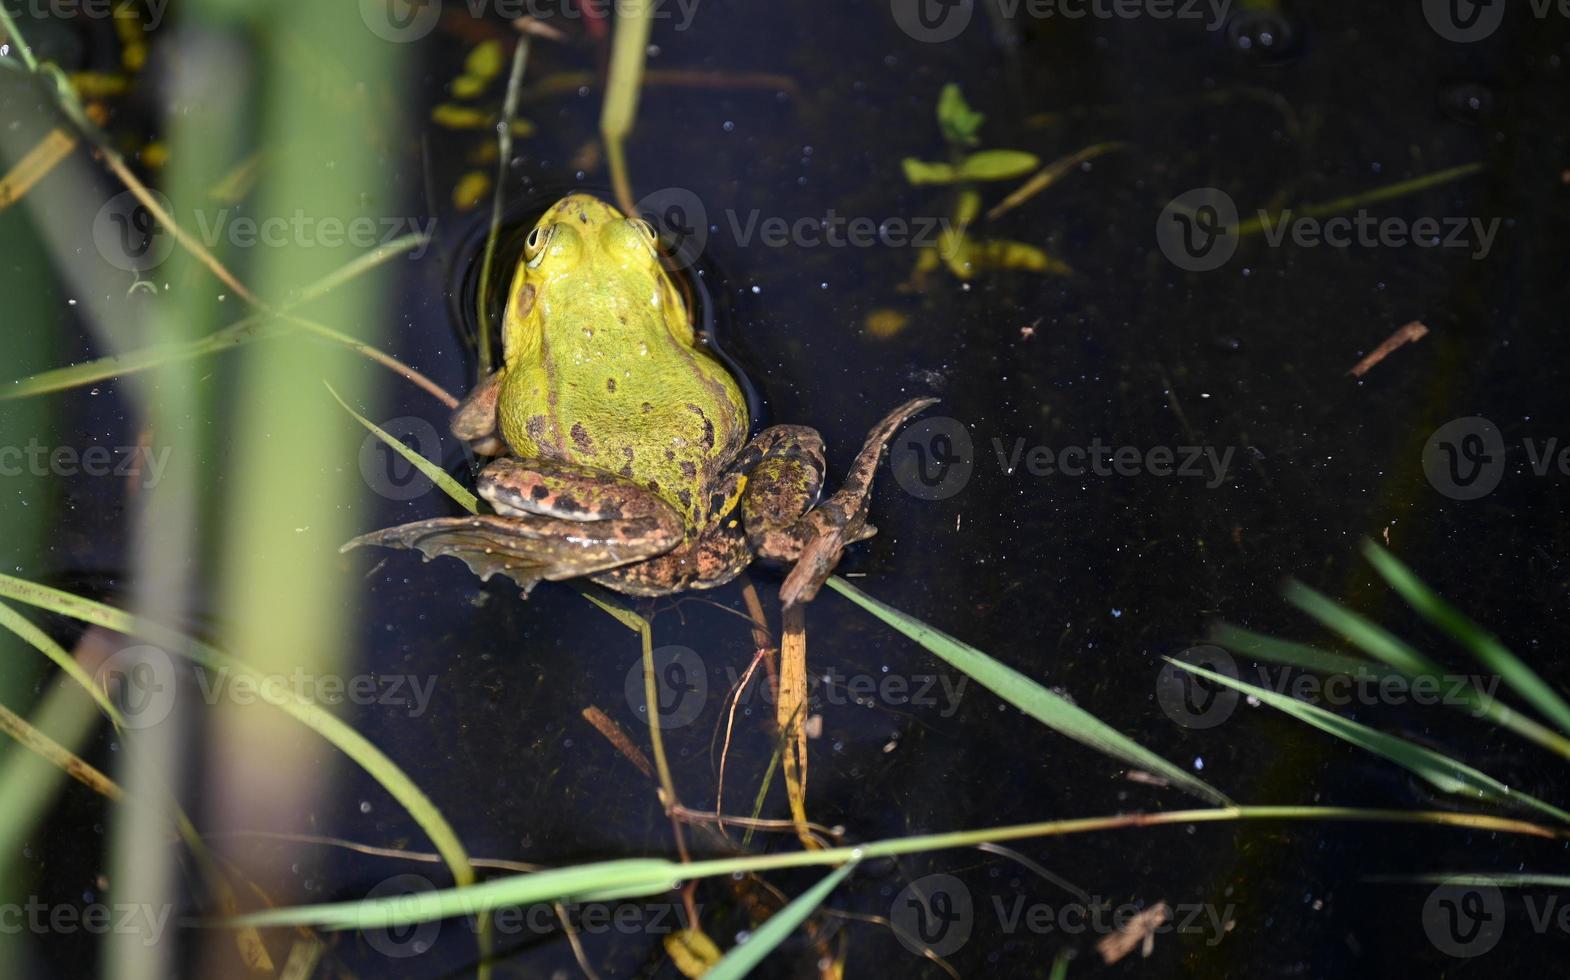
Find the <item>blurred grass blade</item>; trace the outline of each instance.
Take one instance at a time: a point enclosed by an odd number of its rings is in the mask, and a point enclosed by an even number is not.
[[[149,370],[175,362],[218,353],[256,340],[279,336],[289,329],[261,315],[252,315],[244,318],[210,335],[192,342],[149,347],[44,371],[15,381],[0,384],[0,400],[18,399],[66,390]]]
[[[342,407],[363,426],[396,452],[471,513],[478,513],[478,498],[448,473],[421,454],[416,452],[351,408],[328,383],[327,389]]]
[[[1220,791],[1144,747],[1081,708],[1024,675],[981,652],[857,590],[839,577],[831,577],[827,584],[881,620],[1022,711],[1060,733],[1127,764],[1155,773],[1197,796],[1223,805],[1231,802]]]
[[[1286,599],[1329,629],[1339,634],[1369,655],[1411,676],[1430,675],[1438,676],[1443,672],[1439,666],[1378,625],[1298,581],[1287,582],[1284,592]]]
[[[283,306],[274,314],[258,313],[247,316],[213,333],[189,342],[153,346],[49,370],[9,382],[0,382],[0,400],[18,399],[75,388],[229,350],[254,341],[282,336],[301,326],[311,329],[307,321],[295,321],[292,325],[278,322],[276,318],[311,301],[398,255],[422,245],[429,239],[423,235],[407,235],[388,243],[347,263],[302,292],[299,299]],[[320,335],[370,356],[374,348],[350,342],[334,331],[312,330]],[[381,363],[392,360],[383,354]]]
[[[1445,793],[1494,802],[1514,802],[1537,810],[1570,824],[1570,813],[1527,794],[1517,792],[1490,776],[1445,755],[1369,727],[1303,701],[1187,663],[1165,657],[1169,663],[1216,683],[1239,690],[1302,721],[1372,753],[1379,755],[1405,768]]]
[[[1469,650],[1478,661],[1497,675],[1524,700],[1540,711],[1564,733],[1570,736],[1570,706],[1550,685],[1491,634],[1446,602],[1391,553],[1372,541],[1364,541],[1363,554],[1391,587],[1414,609]]]
[[[1379,675],[1385,673],[1375,664],[1360,658],[1321,650],[1315,647],[1284,640],[1258,633],[1227,623],[1219,623],[1211,628],[1210,638],[1213,643],[1234,651],[1247,654],[1261,660],[1296,667],[1313,673],[1346,675],[1371,674]]]
[[[8,605],[0,602],[0,626],[11,631],[56,664],[64,673],[87,693],[117,728],[123,727],[123,719],[119,711],[93,679],[71,654],[48,636],[45,632]]]
[[[1446,884],[1455,885],[1491,885],[1502,888],[1513,887],[1546,887],[1560,889],[1570,888],[1570,875],[1527,872],[1431,872],[1411,875],[1386,875],[1366,876],[1361,880],[1382,883]]]
[[[348,755],[398,801],[432,841],[460,884],[476,880],[463,844],[436,806],[402,769],[362,735],[333,714],[300,696],[288,685],[255,674],[245,664],[219,650],[162,625],[141,620],[123,610],[0,573],[0,595],[129,636],[137,637],[214,670],[226,669],[256,683],[261,698],[281,709]]]
[[[1375,658],[1383,661],[1410,678],[1429,678],[1441,685],[1445,685],[1445,676],[1441,666],[1419,653],[1391,633],[1300,583],[1288,582],[1286,593],[1288,599],[1327,627],[1337,632]],[[1513,732],[1556,754],[1570,759],[1570,739],[1513,709],[1493,696],[1493,687],[1485,691],[1468,679],[1462,684],[1446,687],[1445,703],[1471,712]],[[1449,693],[1460,695],[1458,702]]]
[[[753,931],[749,939],[728,952],[718,964],[704,975],[707,980],[738,980],[749,975],[771,951],[787,938],[819,907],[856,866],[853,861],[838,868],[772,916],[760,927]]]

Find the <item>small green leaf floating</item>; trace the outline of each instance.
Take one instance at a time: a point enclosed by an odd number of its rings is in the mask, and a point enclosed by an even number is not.
[[[979,130],[985,119],[985,115],[972,109],[964,98],[959,85],[949,82],[941,90],[937,106],[937,118],[945,140],[957,146],[973,146],[979,143]]]

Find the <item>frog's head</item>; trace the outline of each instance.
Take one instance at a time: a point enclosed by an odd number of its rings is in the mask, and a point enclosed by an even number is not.
[[[507,361],[533,355],[549,328],[572,327],[574,334],[605,321],[625,310],[652,312],[638,320],[667,329],[682,343],[692,346],[695,337],[681,295],[661,262],[655,230],[642,218],[629,218],[612,205],[588,194],[574,193],[563,198],[546,211],[528,235],[522,258],[511,287],[504,327],[504,353]]]

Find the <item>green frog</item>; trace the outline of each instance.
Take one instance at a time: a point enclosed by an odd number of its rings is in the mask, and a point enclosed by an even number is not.
[[[649,224],[587,194],[571,194],[550,207],[530,233],[508,294],[503,331],[503,364],[461,403],[450,421],[453,434],[492,459],[479,474],[477,490],[495,513],[426,520],[369,533],[344,546],[376,545],[460,557],[482,580],[501,573],[527,592],[540,581],[584,577],[623,593],[647,597],[723,585],[757,557],[794,564],[780,595],[786,607],[812,599],[848,545],[877,533],[866,519],[871,484],[886,443],[903,423],[937,399],[913,398],[874,426],[839,491],[819,504],[825,469],[823,439],[810,427],[773,425],[750,440],[746,400],[735,380],[696,334],[681,294],[661,261],[657,236]]]

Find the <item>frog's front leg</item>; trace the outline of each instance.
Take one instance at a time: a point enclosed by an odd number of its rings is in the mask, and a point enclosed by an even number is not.
[[[449,428],[454,435],[468,444],[475,453],[486,456],[502,456],[508,451],[500,433],[497,414],[498,400],[505,372],[499,369],[483,380],[463,399],[450,417]]]
[[[786,608],[812,599],[835,567],[847,545],[873,536],[877,530],[866,522],[872,482],[888,440],[913,415],[938,401],[932,397],[908,401],[891,412],[870,432],[841,489],[821,505],[808,510],[816,500],[822,477],[822,441],[809,429],[817,455],[793,453],[778,445],[753,470],[742,502],[749,542],[759,557],[796,562],[781,589],[781,599]]]
[[[428,559],[448,555],[462,559],[483,581],[498,573],[513,579],[526,593],[541,580],[553,581],[590,575],[659,555],[675,547],[685,537],[682,518],[672,506],[640,486],[611,473],[558,461],[507,457],[491,462],[479,476],[479,493],[494,507],[496,514],[432,519],[373,532],[350,541],[344,549],[367,545],[420,550]]]

